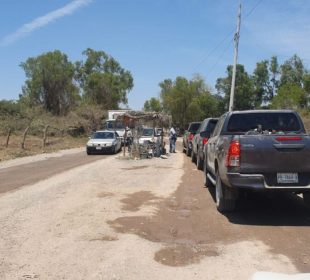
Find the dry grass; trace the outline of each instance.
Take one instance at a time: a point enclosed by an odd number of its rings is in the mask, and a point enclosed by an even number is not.
[[[87,141],[87,137],[73,137],[69,136],[61,137],[56,136],[52,137],[48,137],[45,149],[43,152],[42,143],[42,138],[36,136],[28,135],[26,139],[25,145],[25,149],[20,149],[20,144],[22,140],[22,135],[12,135],[10,139],[9,146],[8,148],[5,148],[6,137],[0,134],[0,161],[33,155],[38,154],[44,153],[49,153],[64,149],[76,148],[85,146]]]

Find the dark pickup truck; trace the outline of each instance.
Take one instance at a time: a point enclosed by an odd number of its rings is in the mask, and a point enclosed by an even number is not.
[[[236,200],[241,190],[272,191],[286,191],[298,194],[302,192],[305,203],[310,206],[310,138],[306,133],[302,120],[296,112],[291,110],[254,110],[250,111],[235,111],[224,114],[219,120],[205,148],[204,172],[207,186],[211,183],[215,186],[217,208],[220,212],[231,211],[235,210]]]

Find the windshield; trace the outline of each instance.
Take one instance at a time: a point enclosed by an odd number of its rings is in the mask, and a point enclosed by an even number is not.
[[[114,133],[112,132],[95,132],[92,136],[91,138],[94,139],[114,139],[115,137],[114,138]]]
[[[275,133],[276,132],[298,132],[302,129],[298,120],[295,114],[291,113],[271,113],[261,112],[263,113],[234,114],[230,117],[227,129],[228,132],[246,132],[257,129],[260,127],[262,131],[266,131]]]
[[[125,127],[123,123],[119,122],[111,121],[107,121],[106,124],[106,129],[125,129]]]
[[[142,134],[142,136],[153,136],[153,128],[144,128]]]

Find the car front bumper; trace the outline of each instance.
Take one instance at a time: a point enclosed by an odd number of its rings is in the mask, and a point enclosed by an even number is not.
[[[86,146],[87,152],[92,153],[96,153],[100,154],[98,153],[112,152],[114,150],[114,146],[99,146],[101,147],[95,146],[88,146],[87,147]]]

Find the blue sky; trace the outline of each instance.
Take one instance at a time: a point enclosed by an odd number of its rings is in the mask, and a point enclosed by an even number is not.
[[[176,75],[191,78],[198,72],[204,77],[208,85],[213,89],[217,78],[225,76],[226,67],[233,62],[233,36],[236,26],[236,18],[239,1],[227,0],[68,0],[0,0],[0,99],[17,99],[25,79],[24,72],[18,65],[29,57],[58,49],[67,54],[72,61],[80,60],[82,51],[89,47],[98,50],[104,50],[118,60],[122,66],[131,72],[134,78],[134,89],[128,94],[129,106],[134,109],[141,109],[146,99],[158,96],[160,90],[158,83],[167,78],[175,79]],[[239,53],[239,63],[244,64],[248,72],[252,73],[256,62],[277,55],[281,63],[296,53],[301,57],[308,68],[310,60],[310,0],[242,0],[242,20]]]

